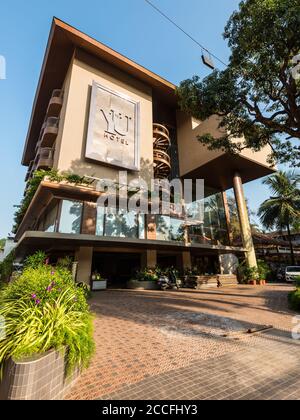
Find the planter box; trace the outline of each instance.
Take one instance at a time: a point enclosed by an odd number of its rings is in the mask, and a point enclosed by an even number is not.
[[[127,287],[128,289],[143,290],[159,290],[159,287],[157,283],[149,281],[150,282],[144,281],[146,282],[134,281],[128,281],[127,283]]]
[[[107,288],[107,280],[102,281],[92,280],[91,283],[91,290],[94,291],[106,290]]]
[[[50,351],[42,355],[24,359],[20,361],[10,360],[5,364],[3,377],[0,383],[0,400],[62,400],[79,375],[78,370],[74,374],[67,378],[65,374],[65,359],[64,354],[56,351]]]

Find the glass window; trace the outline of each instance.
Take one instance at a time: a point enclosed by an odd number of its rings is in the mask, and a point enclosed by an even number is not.
[[[167,216],[158,215],[156,221],[157,227],[156,234],[157,240],[168,241],[184,241],[184,233],[183,220],[177,219]]]
[[[203,223],[200,221],[190,228],[190,234],[193,242],[202,243],[215,243],[219,242],[225,245],[228,245],[228,236],[227,225],[224,206],[222,195],[222,193],[210,188],[205,188],[204,209],[204,214]],[[196,201],[189,206],[188,211],[193,213],[193,209],[196,205]]]
[[[56,203],[50,207],[49,210],[48,209],[45,216],[44,227],[44,231],[47,232],[55,232],[57,216],[58,208],[58,203]]]
[[[109,213],[109,209],[98,206],[97,211],[96,236],[120,237],[127,238],[136,238],[145,239],[145,216],[134,212],[119,211],[117,214]]]
[[[138,221],[139,239],[144,239],[146,238],[145,231],[145,215],[143,214],[138,214]]]
[[[79,234],[81,229],[82,210],[83,206],[82,203],[77,201],[63,200],[61,206],[61,212],[59,226],[59,232],[64,233]]]
[[[104,231],[105,213],[105,208],[101,206],[97,206],[97,211],[96,230],[96,235],[98,236],[102,236],[104,235]]]

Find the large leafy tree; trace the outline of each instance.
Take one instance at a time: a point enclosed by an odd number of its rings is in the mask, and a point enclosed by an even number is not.
[[[247,148],[257,151],[266,145],[271,145],[270,161],[291,162],[300,167],[300,79],[297,79],[297,63],[294,58],[300,54],[300,0],[245,0],[240,3],[239,10],[233,13],[225,29],[224,37],[228,42],[231,52],[228,68],[222,71],[216,70],[203,80],[196,76],[181,83],[178,89],[179,102],[183,110],[200,119],[205,119],[213,115],[220,115],[220,127],[224,134],[219,138],[213,138],[209,132],[198,139],[212,149],[221,149],[233,153],[238,153]],[[232,138],[241,138],[242,140],[232,142]]]
[[[268,186],[270,189],[272,196],[261,204],[258,212],[261,222],[266,229],[271,229],[275,228],[281,231],[287,229],[291,253],[292,264],[295,264],[295,259],[292,240],[291,237],[291,227],[300,220],[300,176],[293,173],[285,173],[281,171],[264,180],[264,184]]]

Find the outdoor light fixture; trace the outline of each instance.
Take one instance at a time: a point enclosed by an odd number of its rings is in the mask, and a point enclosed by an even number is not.
[[[211,57],[206,55],[202,54],[202,58],[203,64],[210,68],[214,70],[215,68],[214,62],[213,61]]]

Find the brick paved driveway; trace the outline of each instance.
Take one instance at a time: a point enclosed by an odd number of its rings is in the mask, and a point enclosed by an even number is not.
[[[291,286],[283,285],[273,285],[264,287],[240,286],[218,290],[214,289],[201,291],[184,290],[177,292],[111,290],[94,294],[90,304],[96,315],[95,325],[96,353],[90,368],[83,373],[66,399],[278,399],[300,399],[300,342],[291,339],[292,320],[295,314],[287,309],[287,293],[291,290]],[[273,324],[274,329],[261,334],[253,335],[246,334],[247,329]]]

